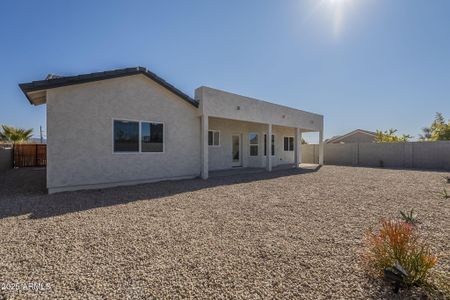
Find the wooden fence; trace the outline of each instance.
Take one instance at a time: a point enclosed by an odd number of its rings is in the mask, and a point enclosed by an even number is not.
[[[47,149],[46,144],[16,144],[13,148],[13,167],[42,167],[46,166],[47,162]]]

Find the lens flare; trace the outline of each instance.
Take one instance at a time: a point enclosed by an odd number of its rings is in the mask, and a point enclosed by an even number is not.
[[[351,1],[352,0],[327,0],[330,10],[331,8],[331,12],[333,15],[333,34],[335,38],[337,38],[341,35],[344,25],[345,13]]]

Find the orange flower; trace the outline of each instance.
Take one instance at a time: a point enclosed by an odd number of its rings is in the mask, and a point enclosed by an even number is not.
[[[402,221],[390,220],[382,220],[381,225],[379,230],[375,232],[369,231],[366,236],[365,249],[364,256],[367,266],[380,275],[386,267],[391,267],[397,262],[406,270],[409,275],[405,283],[410,284],[420,283],[426,278],[428,271],[436,264],[437,258],[431,252],[428,246],[420,241],[412,225]]]

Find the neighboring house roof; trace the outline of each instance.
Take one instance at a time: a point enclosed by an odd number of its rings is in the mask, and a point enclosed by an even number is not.
[[[127,68],[108,71],[77,75],[78,76],[60,76],[51,74],[44,80],[34,81],[27,83],[21,83],[19,86],[31,104],[37,105],[45,103],[45,94],[39,93],[49,89],[78,84],[91,82],[114,78],[122,77],[140,74],[144,75],[156,82],[189,103],[196,107],[199,105],[198,101],[192,98],[173,86],[157,75],[143,67],[134,67],[132,68]]]
[[[337,136],[335,136],[325,141],[325,143],[336,143],[343,139],[355,134],[360,133],[372,136],[372,137],[376,137],[376,133],[375,132],[359,129],[357,129],[353,131],[343,135]]]

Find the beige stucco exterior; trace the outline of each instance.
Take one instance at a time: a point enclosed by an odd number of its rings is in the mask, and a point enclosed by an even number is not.
[[[200,125],[197,109],[146,77],[139,75],[132,76],[58,88],[49,90],[47,96],[47,135],[48,147],[47,186],[50,192],[145,182],[198,176],[200,172]],[[155,121],[164,123],[164,153],[113,153],[113,121],[115,119]]]
[[[242,167],[253,167],[264,168],[266,163],[266,157],[264,154],[264,136],[267,132],[266,125],[257,123],[238,121],[226,119],[209,117],[209,130],[219,130],[221,139],[219,146],[209,146],[209,170],[219,170],[232,168],[232,149],[231,138],[233,134],[237,134],[241,135]],[[284,145],[283,141],[284,137],[295,137],[295,129],[293,128],[278,126],[273,126],[272,133],[275,137],[275,155],[271,157],[273,166],[284,164],[294,164],[294,151],[284,151]],[[250,156],[250,146],[248,137],[249,133],[254,133],[258,134],[258,156]]]
[[[83,83],[79,83],[39,90],[41,103],[47,103],[47,186],[50,193],[56,192],[134,184],[156,181],[198,177],[208,178],[208,171],[227,169],[234,167],[254,167],[265,168],[269,171],[275,166],[283,164],[294,164],[298,166],[301,161],[301,132],[318,131],[323,137],[323,116],[206,87],[202,87],[196,90],[196,100],[188,101],[175,91],[141,74],[135,74]],[[159,153],[117,153],[113,151],[113,120],[142,121],[164,123],[164,151]],[[264,156],[264,134],[270,132],[275,136],[275,155]],[[240,162],[237,166],[232,157],[232,134],[240,134]],[[249,133],[258,133],[258,155],[250,156]],[[218,130],[220,134],[220,145],[208,146],[208,130]],[[294,137],[295,149],[284,150],[284,137]],[[267,145],[268,153],[271,145]]]
[[[319,163],[323,165],[323,116],[284,106],[207,87],[200,87],[195,91],[196,99],[200,102],[199,113],[202,119],[201,126],[202,143],[201,156],[201,177],[207,179],[209,170],[225,169],[232,167],[231,158],[231,137],[234,132],[242,135],[242,147],[243,159],[241,165],[245,167],[264,167],[270,172],[275,165],[293,163],[297,167],[301,161],[301,132],[319,131]],[[206,144],[208,128],[223,132],[224,145],[217,147],[210,147]],[[251,131],[259,134],[259,147],[258,156],[251,158],[249,154],[248,135]],[[264,133],[275,135],[275,155],[264,156]],[[284,136],[294,137],[294,151],[284,151]],[[266,139],[266,149],[270,148],[270,139]]]
[[[323,131],[323,116],[318,114],[308,112],[276,104],[215,89],[208,87],[201,87],[196,90],[196,98],[200,100],[200,112],[204,115],[211,117],[217,117],[221,118],[266,124],[270,124],[295,128],[301,128],[303,132],[312,131]]]

